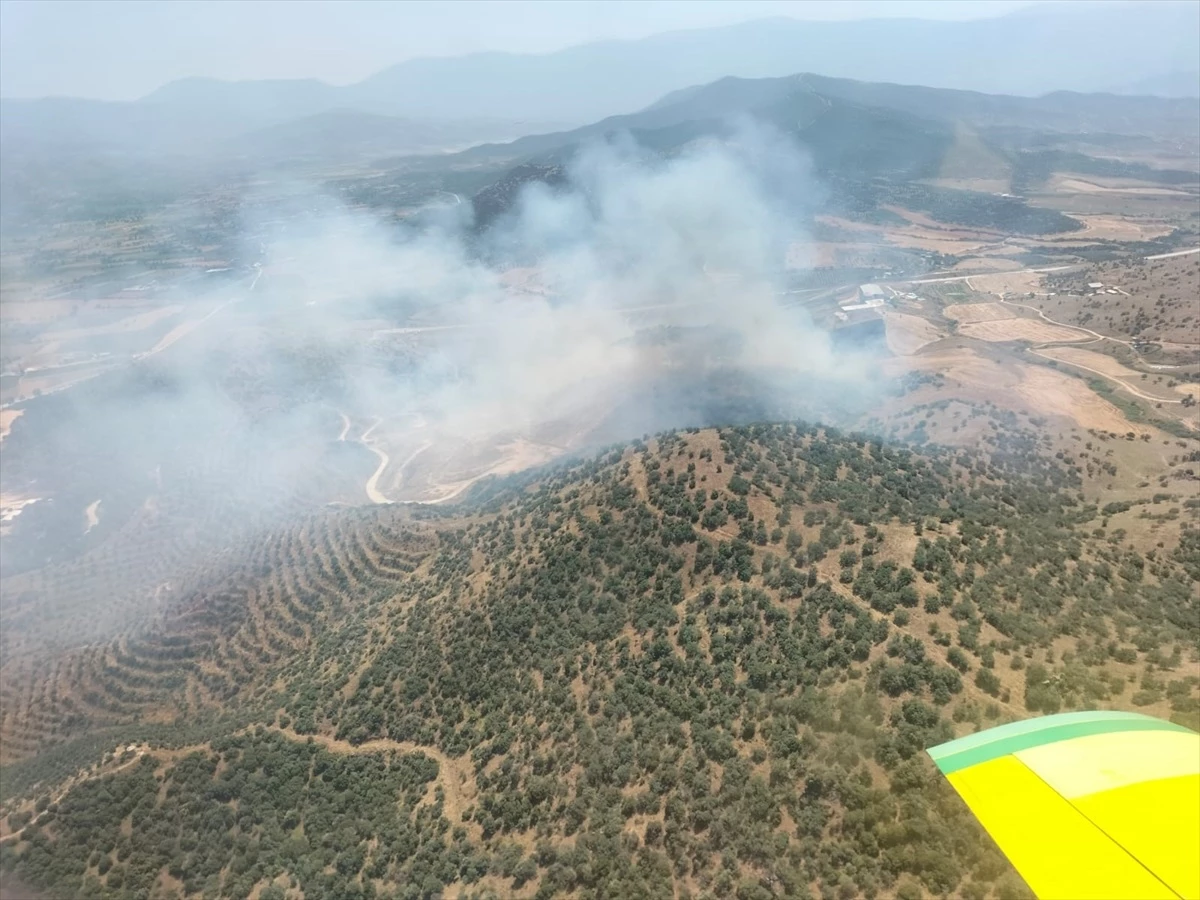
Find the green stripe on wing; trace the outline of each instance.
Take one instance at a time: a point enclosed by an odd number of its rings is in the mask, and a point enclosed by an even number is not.
[[[1161,730],[1191,732],[1185,727],[1141,714],[1115,711],[1091,711],[1060,714],[1032,719],[1000,726],[936,746],[927,751],[943,774],[948,775],[956,771],[1032,747],[1095,734],[1129,731],[1156,731]]]

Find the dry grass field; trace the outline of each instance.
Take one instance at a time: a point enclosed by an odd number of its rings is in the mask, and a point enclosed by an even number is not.
[[[898,356],[908,356],[914,354],[924,347],[946,337],[946,333],[931,322],[923,317],[892,311],[888,311],[885,315],[886,338],[889,351]]]
[[[1025,341],[1035,343],[1043,343],[1059,341],[1072,341],[1089,338],[1086,334],[1075,330],[1034,319],[1011,317],[1010,318],[964,324],[959,327],[959,333],[978,340],[993,342]]]
[[[1088,371],[1094,372],[1119,382],[1150,399],[1163,401],[1176,402],[1189,394],[1200,396],[1196,392],[1197,384],[1165,381],[1162,375],[1153,376],[1130,368],[1108,354],[1080,347],[1052,347],[1039,350],[1040,355],[1076,365]]]
[[[1028,366],[1014,389],[1030,407],[1042,413],[1071,419],[1084,429],[1120,433],[1130,430],[1132,424],[1119,408],[1100,397],[1079,379],[1041,367]]]
[[[1001,303],[969,303],[948,305],[943,310],[943,315],[961,324],[973,324],[1013,318],[1015,313]]]
[[[890,361],[886,368],[889,372],[918,371],[941,375],[943,384],[933,395],[961,400],[969,405],[992,404],[999,408],[1017,410],[1037,416],[1050,416],[1081,428],[1123,434],[1131,429],[1138,433],[1150,433],[1157,430],[1133,424],[1117,406],[1099,396],[1082,380],[1037,364],[978,353],[967,347],[957,347]]]

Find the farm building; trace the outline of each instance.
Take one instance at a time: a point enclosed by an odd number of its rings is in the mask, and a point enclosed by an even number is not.
[[[859,286],[857,299],[861,302],[875,300],[884,301],[886,298],[886,294],[883,288],[879,284],[867,283]]]

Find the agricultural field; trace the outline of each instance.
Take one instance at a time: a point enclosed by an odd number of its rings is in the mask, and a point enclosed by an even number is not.
[[[1013,316],[1007,318],[964,324],[959,327],[959,332],[974,339],[992,342],[1023,341],[1033,343],[1079,340],[1082,332],[1030,318]]]
[[[923,317],[899,312],[889,311],[885,317],[887,343],[890,351],[897,357],[911,356],[927,345],[937,342],[947,336],[947,332],[939,329],[931,322]]]
[[[1010,308],[998,303],[960,303],[946,306],[942,311],[944,316],[962,325],[982,323],[1015,318],[1015,312]]]

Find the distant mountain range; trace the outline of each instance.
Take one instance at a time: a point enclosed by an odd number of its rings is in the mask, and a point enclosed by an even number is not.
[[[1165,82],[1167,76],[1200,67],[1200,4],[1097,4],[1082,2],[1058,6],[1034,7],[1000,18],[960,22],[901,19],[819,22],[777,18],[718,28],[667,33],[640,40],[589,44],[541,56],[489,53],[457,58],[414,60],[395,65],[349,88],[364,104],[402,104],[395,108],[409,115],[497,115],[584,122],[639,109],[671,91],[729,76],[767,79],[803,71],[873,82],[891,82],[1016,95],[1037,95],[1059,90],[1094,92],[1111,89],[1115,70],[1129,85],[1141,81],[1156,90],[1184,88],[1184,96],[1200,96],[1200,86]]]
[[[1078,229],[1078,223],[1054,211],[1030,207],[1016,196],[960,190],[940,183],[951,167],[959,178],[1001,178],[1015,191],[1038,188],[1056,170],[1111,177],[1134,177],[1171,185],[1196,184],[1197,172],[1168,170],[1062,149],[1081,145],[1106,146],[1129,139],[1174,141],[1200,134],[1200,106],[1194,100],[1059,92],[1034,98],[847,80],[805,74],[773,79],[726,79],[672,93],[638,113],[613,117],[570,131],[529,136],[508,143],[485,145],[428,160],[426,170],[462,172],[463,183],[442,182],[472,194],[477,221],[485,225],[508,208],[528,181],[559,182],[572,157],[585,144],[628,132],[647,153],[673,153],[699,138],[729,139],[738,133],[741,119],[763,123],[794,140],[809,156],[814,170],[830,193],[828,201],[840,212],[872,215],[884,203],[897,203],[947,221],[1000,227],[1013,232],[1042,233]],[[468,187],[484,171],[500,173],[476,192]],[[398,159],[395,165],[410,172],[421,162]]]
[[[34,148],[139,153],[224,154],[247,133],[336,112],[344,125],[350,113],[399,118],[404,122],[358,119],[350,133],[369,133],[368,146],[390,133],[393,153],[425,152],[434,145],[461,146],[461,139],[485,140],[548,131],[554,122],[568,127],[641,110],[670,93],[726,77],[769,78],[805,71],[872,82],[895,82],[1014,95],[1036,95],[1062,90],[1198,96],[1197,79],[1186,74],[1200,69],[1200,4],[1076,4],[1032,8],[995,19],[955,22],[908,19],[823,22],[771,19],[718,28],[661,34],[641,40],[597,42],[539,56],[499,53],[405,61],[351,86],[337,87],[314,80],[227,82],[197,77],[173,82],[132,103],[110,103],[77,99],[7,100],[0,102],[0,122],[5,142]],[[314,130],[297,123],[290,134],[306,141]]]
[[[1129,95],[1194,98],[1200,95],[1200,70],[1172,72],[1151,76],[1130,82],[1124,82],[1108,89],[1110,93]]]
[[[1194,134],[1200,122],[1200,106],[1190,99],[1056,92],[1037,98],[1009,96],[899,84],[872,83],[802,73],[781,78],[759,79],[726,78],[671,93],[639,112],[611,117],[565,132],[526,136],[510,143],[476,146],[458,155],[468,159],[527,158],[621,131],[630,131],[652,146],[663,144],[651,133],[704,121],[719,131],[733,119],[747,114],[791,132],[803,132],[819,115],[842,119],[870,119],[882,129],[882,118],[894,119],[898,112],[927,121],[906,123],[913,128],[930,134],[936,131],[949,141],[955,124],[981,128],[1014,128],[1070,133],[1094,132],[1120,134]]]

